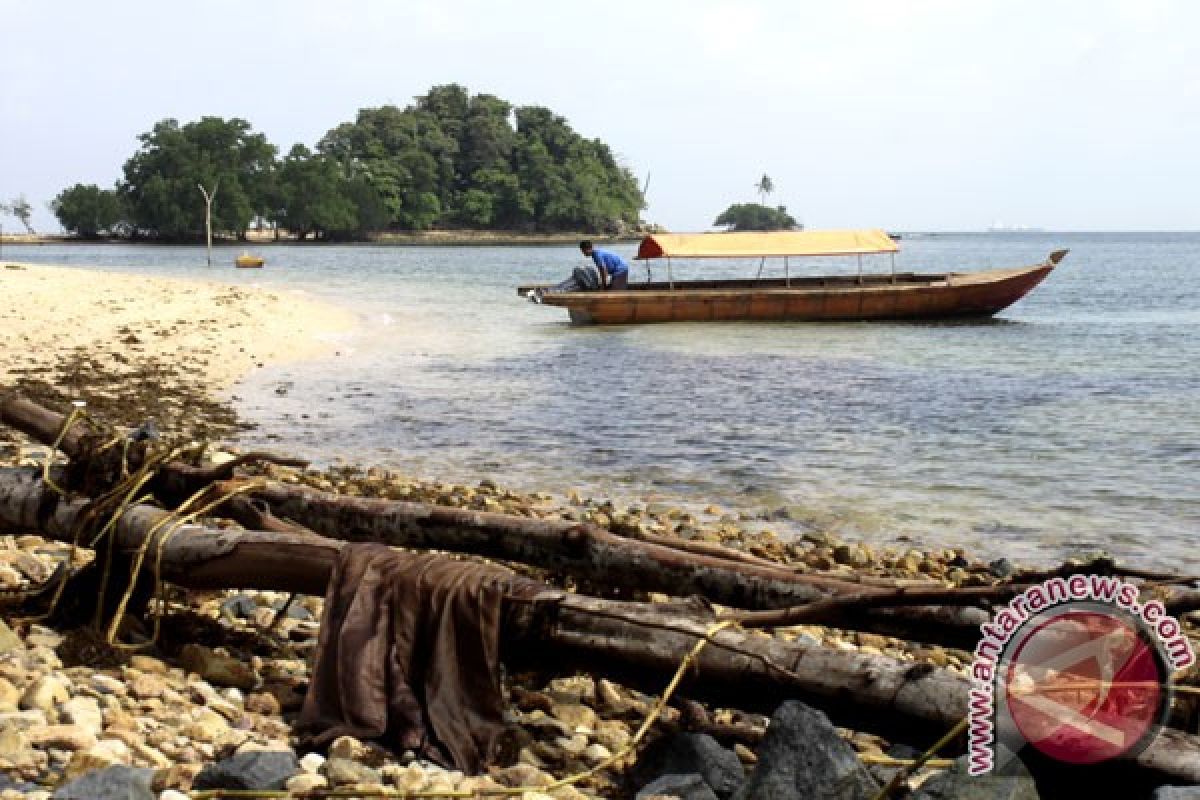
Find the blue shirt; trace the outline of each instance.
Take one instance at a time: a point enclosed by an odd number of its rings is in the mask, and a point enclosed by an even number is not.
[[[594,262],[598,267],[602,267],[610,276],[614,276],[627,273],[629,269],[628,264],[619,256],[613,252],[597,248],[593,248],[592,253],[592,258]]]

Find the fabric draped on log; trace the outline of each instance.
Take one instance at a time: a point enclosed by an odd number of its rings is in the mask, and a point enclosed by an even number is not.
[[[507,594],[532,597],[545,588],[499,566],[451,560],[439,555],[406,553],[376,544],[355,544],[343,548],[337,558],[327,592],[312,677],[297,727],[311,746],[324,746],[342,734],[377,742],[397,752],[412,750],[434,762],[474,774],[493,761],[503,726],[504,700],[500,683],[500,629]]]

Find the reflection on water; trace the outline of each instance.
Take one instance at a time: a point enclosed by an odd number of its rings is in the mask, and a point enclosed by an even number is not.
[[[364,330],[330,362],[265,369],[237,389],[243,408],[280,447],[321,459],[383,462],[420,475],[472,481],[488,475],[511,485],[632,498],[663,496],[759,511],[788,506],[768,523],[775,528],[829,527],[879,541],[900,537],[1046,560],[1101,547],[1141,563],[1179,566],[1194,560],[1187,539],[1200,521],[1194,490],[1200,454],[1200,295],[1191,273],[1200,253],[1200,236],[1149,234],[943,235],[905,240],[899,269],[966,270],[1034,263],[1062,245],[1072,254],[1033,294],[995,320],[942,323],[740,323],[581,328],[569,326],[561,310],[531,305],[514,296],[516,284],[557,279],[579,262],[575,248],[267,247],[267,269],[254,275],[202,266],[202,251],[190,248],[24,248],[14,259],[125,265],[150,272],[256,283],[308,292],[353,305],[363,312]],[[677,265],[676,273],[735,274],[736,264]]]

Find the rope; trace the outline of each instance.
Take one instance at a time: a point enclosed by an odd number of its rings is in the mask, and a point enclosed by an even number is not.
[[[970,717],[964,717],[940,739],[910,764],[898,771],[886,785],[874,796],[873,800],[885,800],[908,776],[931,760],[939,751],[966,730]]]

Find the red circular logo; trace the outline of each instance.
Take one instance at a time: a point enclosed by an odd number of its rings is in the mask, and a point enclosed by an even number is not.
[[[1009,714],[1022,736],[1034,747],[1051,758],[1068,763],[1093,764],[1125,754],[1148,740],[1147,734],[1155,727],[1165,706],[1165,671],[1152,643],[1136,624],[1115,613],[1093,610],[1067,610],[1046,619],[1018,637],[1007,672],[1005,691]]]

